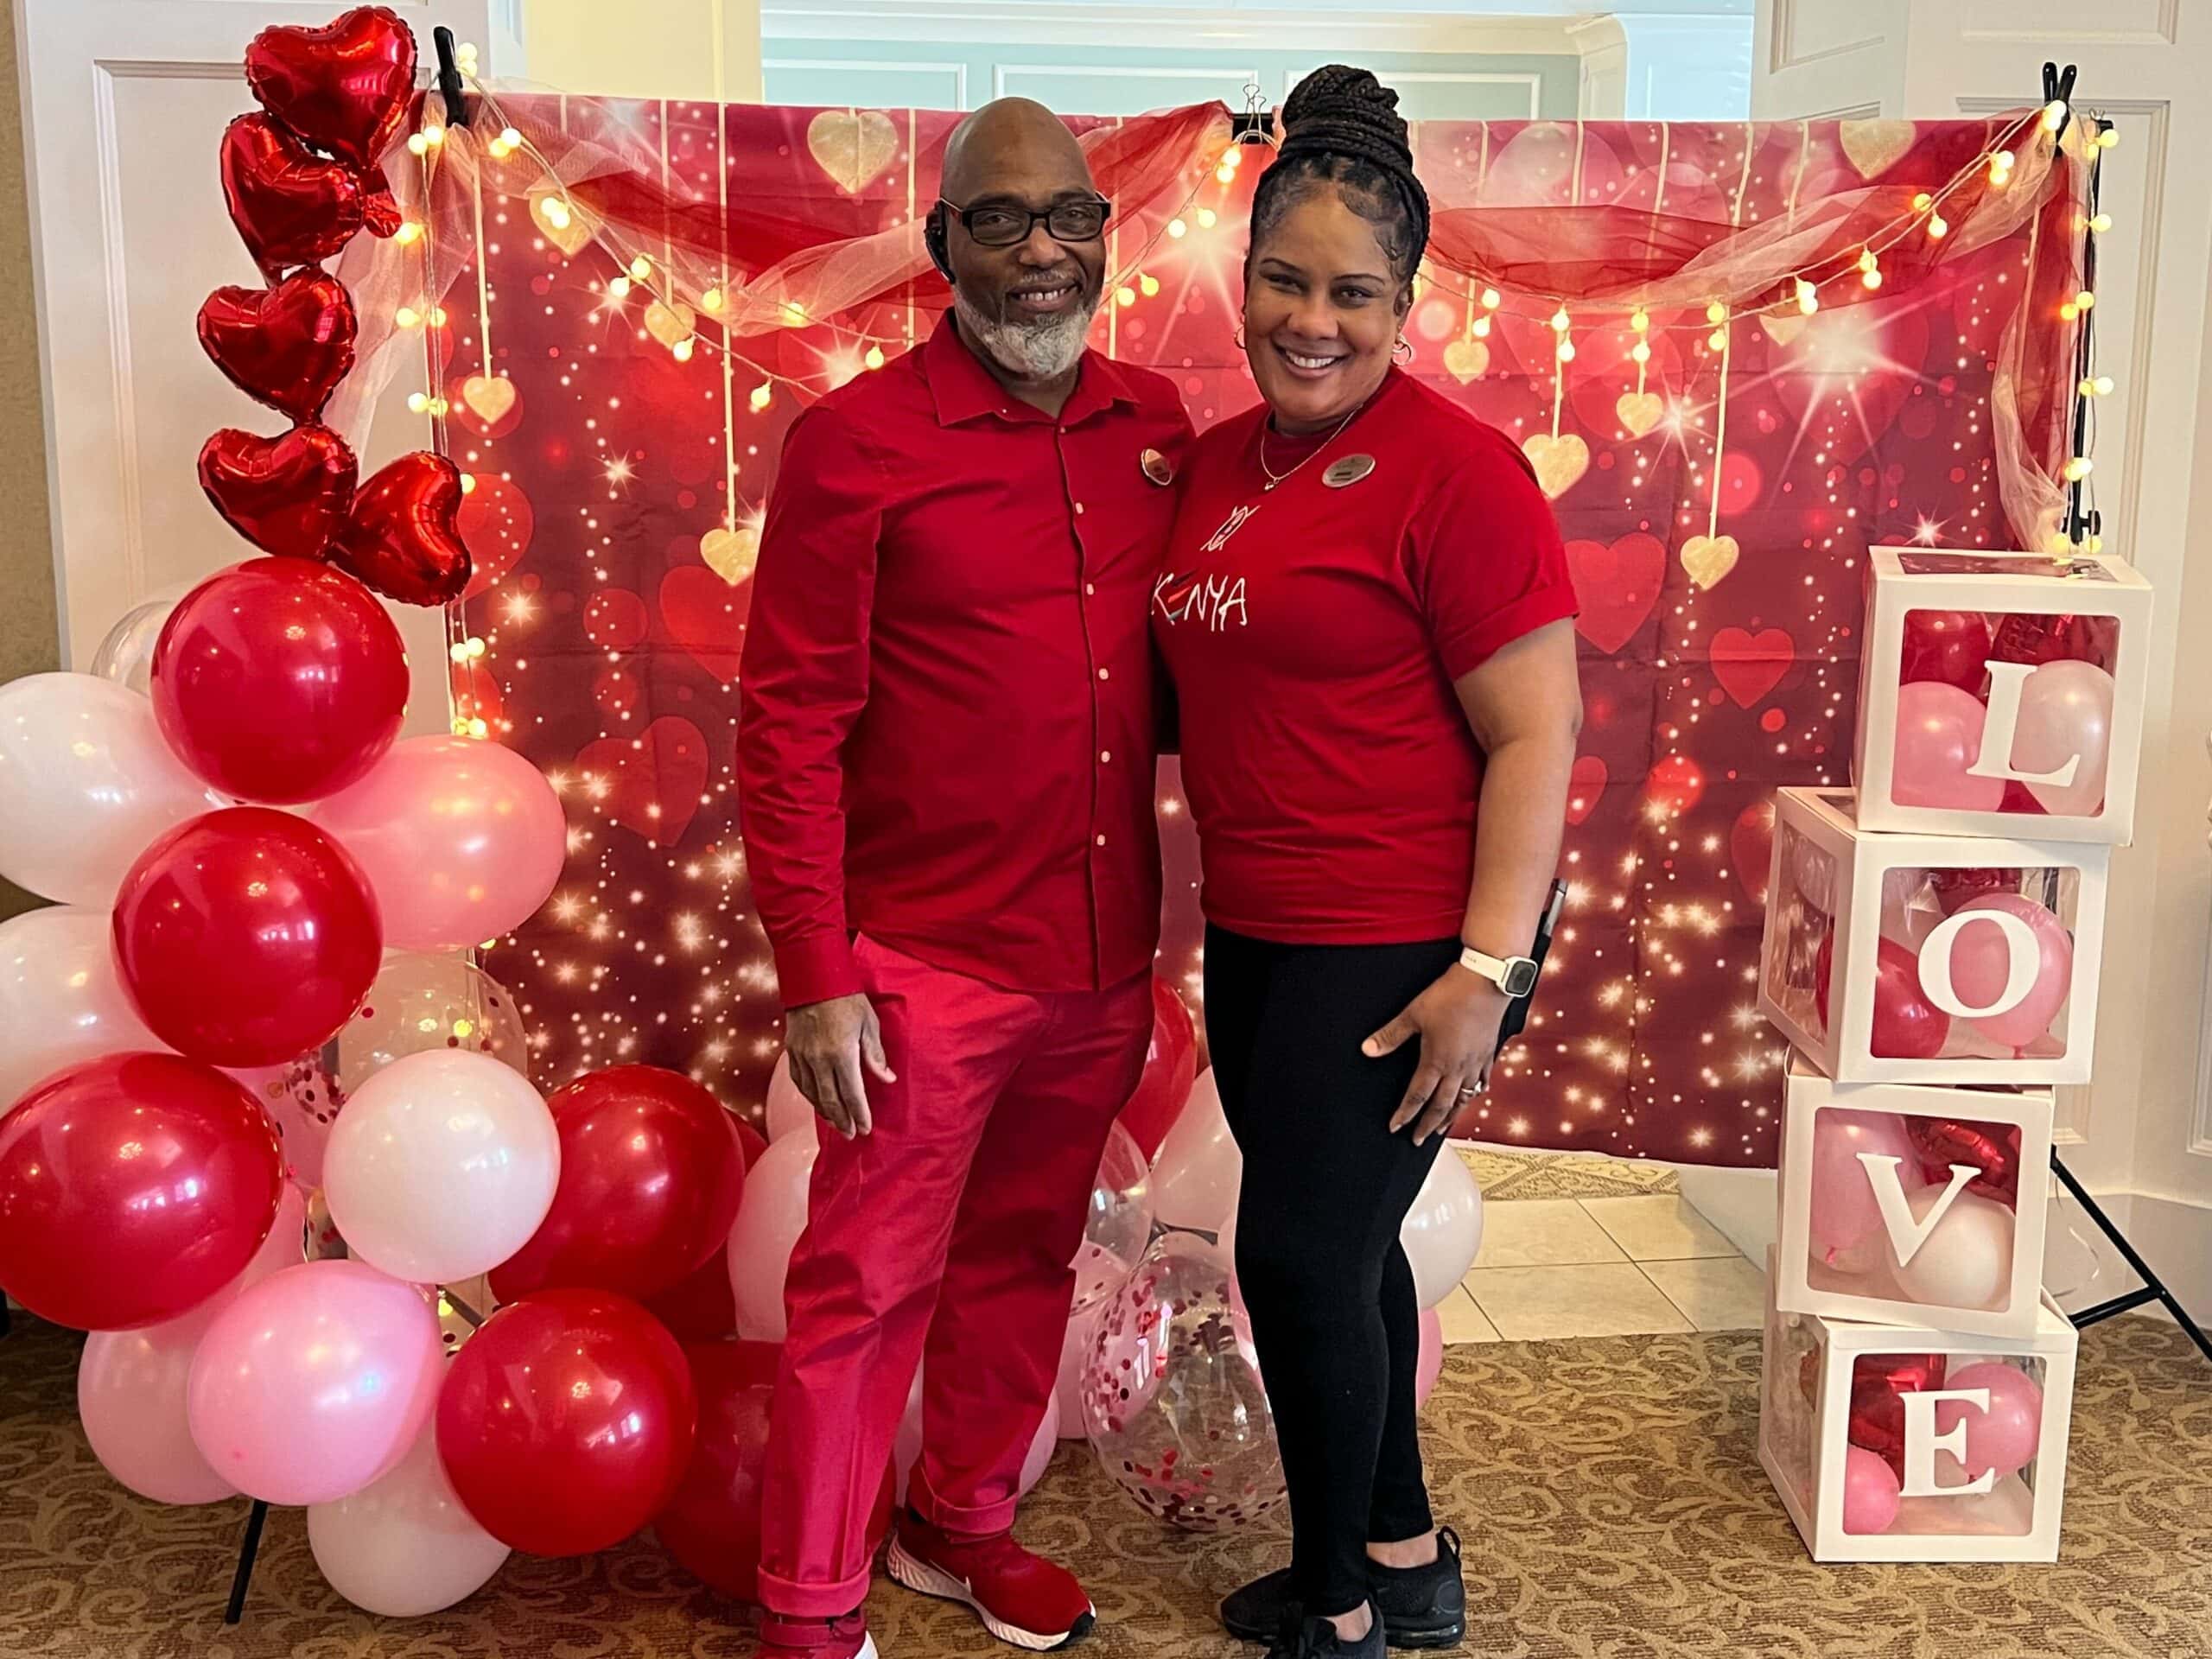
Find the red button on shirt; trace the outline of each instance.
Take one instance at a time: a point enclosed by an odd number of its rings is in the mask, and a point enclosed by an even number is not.
[[[1191,426],[1166,379],[1090,353],[1058,419],[1013,397],[970,353],[949,314],[926,345],[823,397],[790,428],[764,529],[744,654],[738,760],[741,822],[755,905],[771,938],[787,1007],[859,991],[849,941],[857,930],[927,963],[1019,991],[1100,989],[1146,968],[1156,946],[1161,881],[1154,815],[1154,713],[1145,609],[1173,509],[1173,493],[1145,476],[1145,450],[1179,456]]]
[[[1279,474],[1302,454],[1310,457],[1271,493],[1258,461],[1265,406],[1212,428],[1192,450],[1166,566],[1154,589],[1154,628],[1179,694],[1183,779],[1199,835],[1207,918],[1232,931],[1281,943],[1385,944],[1449,938],[1459,931],[1469,896],[1483,761],[1452,686],[1503,645],[1576,610],[1557,525],[1524,458],[1503,435],[1395,370],[1347,429],[1317,449],[1269,435],[1267,461]],[[1364,477],[1332,487],[1330,467],[1359,456],[1374,463]]]

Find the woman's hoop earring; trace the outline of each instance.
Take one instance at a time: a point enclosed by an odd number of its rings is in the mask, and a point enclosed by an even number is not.
[[[1396,340],[1391,353],[1393,362],[1401,366],[1409,365],[1414,359],[1415,350],[1403,336],[1400,335]]]
[[[1232,336],[1234,346],[1240,351],[1246,349],[1246,337],[1243,327],[1240,321]]]

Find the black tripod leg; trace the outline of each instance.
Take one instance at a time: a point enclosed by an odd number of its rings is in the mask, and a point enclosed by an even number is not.
[[[2122,1296],[2087,1312],[2075,1319],[2076,1326],[2094,1323],[2154,1299],[2163,1304],[2208,1360],[2212,1362],[2212,1342],[2165,1285],[2054,1153],[2051,1161],[2052,1169],[2074,1198],[2117,1249],[2132,1271],[2145,1284],[2151,1294]]]
[[[251,1509],[224,1621],[227,1624],[236,1624],[240,1622],[269,1509],[267,1503],[255,1499]]]

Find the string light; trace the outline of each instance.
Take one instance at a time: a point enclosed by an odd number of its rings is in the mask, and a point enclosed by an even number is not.
[[[705,289],[701,296],[701,308],[709,313],[721,313],[726,302],[722,289],[716,285]]]
[[[1157,277],[1147,273],[1140,275],[1138,285],[1142,295],[1147,297],[1155,296],[1160,292],[1160,283]]]
[[[1707,321],[1716,325],[1724,323],[1727,320],[1728,308],[1723,301],[1716,297],[1708,303],[1706,312]]]
[[[1884,276],[1879,268],[1878,256],[1870,245],[1863,251],[1858,264],[1861,275],[1860,280],[1863,286],[1871,290],[1882,287]]]
[[[605,291],[610,299],[620,302],[626,298],[631,288],[630,279],[625,276],[618,276],[607,281]]]
[[[1912,201],[1912,206],[1915,212],[1924,212],[1933,205],[1934,197],[1928,192],[1920,192],[1916,194]]]
[[[2093,470],[2094,464],[2088,455],[2076,455],[2069,459],[2064,465],[2063,474],[2068,482],[2077,482],[2088,477]]]
[[[2013,153],[2008,149],[1999,149],[1992,154],[1989,160],[1989,182],[1993,188],[2007,188],[2012,181],[2015,160]]]
[[[1555,350],[1555,355],[1558,361],[1563,363],[1573,361],[1576,355],[1576,348],[1569,337],[1563,334],[1560,336]]]
[[[409,245],[418,240],[423,233],[423,227],[420,221],[406,220],[400,225],[393,238],[394,241],[400,245]]]
[[[1643,306],[1638,306],[1630,316],[1630,326],[1632,331],[1639,334],[1646,333],[1649,327],[1649,320],[1648,313]]]
[[[1631,348],[1630,356],[1633,360],[1640,365],[1648,363],[1651,355],[1651,350],[1648,340],[1639,339]]]
[[[694,337],[686,336],[675,342],[671,348],[672,357],[679,363],[687,362],[692,358],[694,351]]]
[[[1485,310],[1495,310],[1502,304],[1502,296],[1497,288],[1485,286],[1480,296],[1480,303]]]
[[[2077,293],[2073,302],[2079,311],[2086,312],[2093,308],[2095,303],[2095,296],[2093,291],[2083,289]]]
[[[1210,207],[1202,207],[1198,210],[1196,217],[1201,229],[1212,229],[1217,222],[1217,215],[1214,210]]]
[[[627,268],[630,277],[636,282],[644,283],[650,279],[652,270],[652,264],[645,255],[639,254],[632,258]]]
[[[2114,382],[2110,376],[2099,376],[2092,378],[2086,377],[2079,382],[2079,391],[2084,397],[2100,397],[2111,395],[2114,388]]]
[[[2110,214],[2101,212],[2085,220],[2085,227],[2094,234],[2104,234],[2111,230],[2113,223]]]
[[[1550,326],[1555,333],[1564,334],[1571,327],[1571,319],[1562,302],[1549,320]]]
[[[1815,284],[1801,276],[1796,282],[1796,299],[1800,312],[1808,315],[1817,311],[1819,305],[1818,295]]]
[[[1471,334],[1478,338],[1487,338],[1492,331],[1492,319],[1485,315],[1473,320],[1471,326]]]
[[[421,315],[412,306],[402,305],[396,309],[393,318],[396,326],[402,329],[410,329],[417,326],[422,321]]]
[[[441,145],[443,141],[443,128],[442,124],[434,124],[426,127],[410,136],[406,144],[410,153],[419,157],[427,154],[429,150]]]
[[[748,398],[749,406],[753,412],[757,413],[766,410],[773,400],[774,391],[772,382],[766,380],[753,389]]]
[[[1927,232],[1931,240],[1941,240],[1948,232],[1949,226],[1940,213],[1931,213],[1927,225]]]
[[[474,473],[462,473],[460,478],[461,488],[464,496],[474,493],[478,485]]]
[[[1124,284],[1117,288],[1115,297],[1117,304],[1125,308],[1134,304],[1137,297],[1136,290],[1129,285]]]
[[[541,199],[540,212],[546,224],[555,231],[564,231],[569,227],[573,221],[571,213],[565,201],[557,197],[548,196]]]
[[[877,345],[871,345],[863,358],[864,367],[871,371],[883,368],[887,359],[880,346]]]
[[[2054,99],[2044,106],[2042,115],[2042,126],[2046,132],[2056,133],[2065,124],[2069,111],[2068,104],[2063,99]]]
[[[1186,235],[1189,228],[1187,223],[1179,216],[1171,219],[1166,228],[1168,235],[1173,238],[1179,239]]]
[[[2116,147],[2120,141],[2117,127],[2108,124],[2102,126],[2097,135],[2094,142],[2100,149],[2111,149]]]
[[[2086,537],[2082,544],[2084,551],[2093,556],[2101,554],[2103,550],[2103,544],[2101,535],[2092,534]]]
[[[426,393],[416,391],[410,394],[406,401],[406,406],[410,413],[420,415],[426,413],[429,406],[429,398]]]
[[[1728,339],[1726,326],[1714,329],[1707,337],[1707,344],[1711,351],[1717,353],[1722,352],[1726,348]]]

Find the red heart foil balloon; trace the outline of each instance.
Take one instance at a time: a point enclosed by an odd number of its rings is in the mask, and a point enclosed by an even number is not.
[[[380,167],[371,167],[363,173],[365,188],[363,199],[364,226],[373,236],[388,238],[397,232],[403,221],[403,214]]]
[[[458,598],[467,585],[471,568],[468,552],[458,531],[457,517],[462,496],[460,471],[450,460],[425,450],[405,454],[378,470],[359,490],[351,513],[330,548],[331,561],[384,596],[405,604],[440,605]]]
[[[1854,1364],[1847,1427],[1847,1441],[1880,1454],[1902,1478],[1904,1446],[1904,1394],[1941,1389],[1946,1373],[1946,1357],[1940,1354],[1862,1356]]]
[[[216,432],[203,447],[198,465],[201,486],[219,513],[247,540],[275,556],[318,558],[343,523],[353,497],[359,467],[352,450],[330,429],[310,423],[272,439],[232,428]]]
[[[362,226],[364,188],[359,175],[347,164],[316,157],[300,140],[265,114],[238,117],[226,129],[219,154],[222,188],[232,221],[258,267],[272,280],[289,269],[317,264],[339,251]]]
[[[245,55],[245,75],[253,95],[268,111],[312,143],[359,168],[377,162],[398,132],[413,92],[416,53],[413,35],[394,12],[382,6],[351,10],[325,27],[270,27],[254,36]]]
[[[1971,900],[1993,893],[2018,892],[2024,880],[2021,870],[1988,868],[1950,868],[1932,869],[1928,872],[1929,885],[1945,916],[1951,915]]]
[[[2018,1186],[2021,1129],[2018,1124],[1986,1123],[1906,1115],[1904,1119],[1908,1137],[1921,1159],[1923,1177],[1938,1186],[1948,1185],[1953,1164],[1975,1167],[1982,1173],[1969,1183],[1968,1190],[2016,1208]]]
[[[198,338],[213,363],[241,391],[300,422],[314,421],[354,362],[357,320],[349,295],[339,280],[318,270],[301,271],[268,289],[226,286],[212,293],[198,312]]]
[[[2067,658],[2088,662],[2112,671],[2116,664],[2119,628],[2117,619],[2109,615],[2075,613],[2012,613],[2005,614],[1995,631],[1991,654],[1999,661],[2039,664]]]

